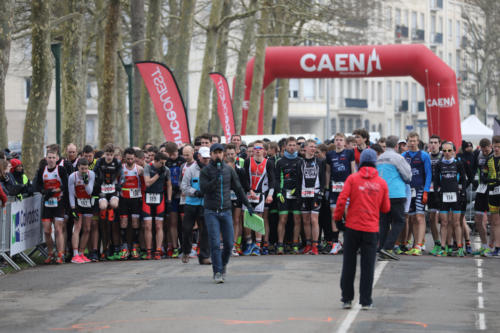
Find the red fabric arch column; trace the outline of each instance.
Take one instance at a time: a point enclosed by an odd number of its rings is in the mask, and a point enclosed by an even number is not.
[[[426,46],[417,44],[411,45],[399,45],[336,46],[268,47],[266,51],[264,80],[262,89],[266,88],[274,79],[281,78],[351,78],[368,77],[411,76],[425,88],[426,105],[429,134],[438,134],[444,139],[453,141],[457,146],[461,145],[461,137],[459,104],[455,72]],[[253,72],[253,57],[247,64],[245,84],[246,84],[243,107],[241,134],[245,134]],[[258,134],[263,134],[263,111],[261,107],[259,118]]]

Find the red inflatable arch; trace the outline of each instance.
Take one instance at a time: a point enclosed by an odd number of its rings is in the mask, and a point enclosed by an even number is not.
[[[441,138],[453,141],[457,146],[461,145],[461,135],[459,105],[455,72],[426,46],[417,44],[413,45],[377,45],[355,46],[333,46],[271,47],[266,48],[265,65],[265,72],[262,90],[265,89],[275,78],[345,78],[403,76],[411,76],[424,87],[425,91],[429,134],[439,134]],[[247,65],[245,82],[246,86],[244,98],[241,133],[245,134],[252,80],[254,59],[252,58]],[[258,134],[263,134],[263,113],[261,100],[261,108],[259,116]]]

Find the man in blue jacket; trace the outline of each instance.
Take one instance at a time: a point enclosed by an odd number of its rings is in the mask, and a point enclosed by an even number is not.
[[[398,141],[398,137],[394,136],[389,136],[386,141],[386,151],[379,156],[377,163],[377,169],[380,175],[388,184],[391,207],[390,212],[386,214],[381,214],[380,231],[380,240],[379,244],[380,250],[379,259],[384,260],[390,259],[397,260],[400,258],[393,253],[393,248],[398,237],[405,225],[405,217],[404,208],[406,200],[406,184],[410,183],[412,175],[410,166],[402,156],[395,151]]]

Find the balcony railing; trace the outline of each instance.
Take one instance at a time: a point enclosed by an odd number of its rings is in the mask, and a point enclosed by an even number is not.
[[[412,32],[412,40],[415,41],[425,41],[425,30],[421,29],[413,29]]]
[[[401,25],[396,25],[395,32],[395,38],[397,39],[408,38],[408,34],[409,34],[408,30],[409,30],[407,26]]]

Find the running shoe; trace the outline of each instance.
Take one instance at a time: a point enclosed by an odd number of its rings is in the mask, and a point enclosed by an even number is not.
[[[132,259],[139,259],[139,253],[137,249],[138,248],[133,248],[131,252],[131,255]]]
[[[224,283],[224,279],[222,277],[222,273],[218,272],[216,274],[215,272],[213,279],[215,284],[219,284]]]
[[[496,249],[495,250],[491,250],[486,253],[485,256],[488,257],[500,257],[500,251]]]
[[[463,247],[460,247],[457,252],[457,256],[461,257],[465,257],[465,251]]]
[[[279,255],[283,255],[285,254],[285,250],[282,244],[281,244],[277,246],[277,249],[276,254]]]
[[[470,245],[466,245],[465,252],[467,255],[472,255],[473,253],[472,247]]]
[[[161,251],[155,251],[154,255],[154,259],[156,260],[160,260],[162,259],[161,256]]]
[[[340,242],[336,242],[332,244],[332,246],[331,251],[329,253],[333,255],[336,255],[341,253],[342,251],[342,244]]]
[[[327,243],[321,248],[320,253],[323,254],[329,254],[332,248],[332,244],[333,243],[329,242]]]
[[[172,248],[168,248],[166,254],[167,257],[170,258],[173,256],[173,250]]]
[[[422,256],[422,250],[419,248],[414,248],[413,252],[412,253],[413,256]]]
[[[291,254],[297,255],[300,254],[299,246],[295,244],[294,244],[292,248],[292,250]]]
[[[404,253],[401,248],[400,246],[395,246],[394,251],[395,254],[399,255],[404,254]]]
[[[82,257],[82,256],[78,254],[79,255],[73,256],[73,257],[71,261],[73,263],[80,264],[84,264],[85,262]]]
[[[408,247],[406,245],[402,244],[401,246],[400,244],[400,249],[402,253],[400,254],[406,254],[407,251],[409,251]]]
[[[82,260],[86,263],[93,262],[83,254],[80,255],[80,256]]]
[[[175,259],[176,258],[178,258],[180,253],[179,254],[179,250],[178,248],[174,248],[172,252],[172,256],[171,257]]]
[[[243,252],[243,256],[247,256],[251,255],[255,245],[252,243],[250,244],[246,244],[245,250]]]
[[[151,251],[147,251],[143,256],[142,259],[145,260],[152,260],[152,255]]]
[[[400,260],[400,258],[392,251],[394,250],[389,250],[381,249],[379,255],[383,258],[394,260]]]
[[[453,247],[450,247],[446,246],[445,249],[447,253],[447,256],[452,256],[453,252]]]
[[[269,254],[269,250],[267,246],[263,246],[261,249],[260,253],[262,254],[260,255],[267,255]]]
[[[303,252],[303,254],[309,254],[311,252],[312,248],[312,246],[308,244],[304,247]]]
[[[50,253],[44,261],[44,264],[49,264],[53,263],[54,259],[54,257],[53,253]]]
[[[127,260],[130,254],[128,249],[127,248],[123,248],[120,252],[120,260]]]
[[[441,246],[439,245],[434,245],[433,249],[430,252],[430,254],[435,256],[441,249]]]
[[[189,255],[190,258],[196,258],[198,255],[197,251],[195,250],[197,249],[192,249]]]
[[[110,255],[108,255],[107,259],[111,261],[120,260],[120,254],[119,252],[115,252]]]
[[[232,252],[231,256],[234,257],[238,257],[239,255],[238,251],[237,251],[235,246],[233,246],[232,251]]]
[[[406,255],[413,255],[416,249],[417,248],[412,248],[404,252]]]
[[[370,310],[373,308],[373,305],[371,304],[367,305],[363,305],[362,304],[361,309],[365,311]]]
[[[347,302],[343,302],[342,308],[345,309],[351,309],[352,307],[352,302],[350,301],[345,301]]]
[[[89,260],[91,260],[93,262],[97,262],[98,260],[98,255],[97,251],[91,251],[89,256]]]
[[[102,252],[100,255],[100,256],[99,260],[102,261],[108,260],[107,259],[107,257],[105,252]]]
[[[479,255],[484,256],[482,257],[487,257],[490,255],[487,255],[491,252],[490,248],[487,248],[481,247],[479,251]]]
[[[319,253],[318,246],[312,246],[312,248],[310,252],[311,255],[319,255]]]
[[[260,250],[260,248],[258,246],[254,245],[254,246],[251,253],[252,256],[259,256],[261,255]]]
[[[58,264],[63,264],[65,262],[63,253],[58,253],[57,259],[56,259],[55,263]]]
[[[236,243],[235,247],[237,252],[238,252],[239,255],[242,255],[241,245],[237,243]]]

